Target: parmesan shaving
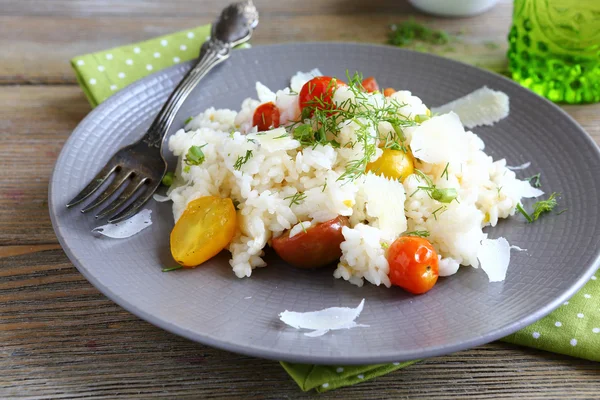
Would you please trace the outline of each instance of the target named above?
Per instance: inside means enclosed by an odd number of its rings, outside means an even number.
[[[110,223],[102,226],[97,227],[92,230],[93,233],[97,233],[112,238],[121,239],[130,237],[149,227],[152,224],[151,217],[152,210],[148,209],[144,209],[128,219],[114,224]]]
[[[306,336],[313,337],[321,336],[328,332],[333,330],[348,329],[355,327],[368,327],[368,325],[358,324],[354,321],[362,312],[365,302],[364,298],[356,308],[340,307],[332,307],[317,311],[307,312],[295,312],[286,310],[279,315],[281,321],[290,326],[297,329],[307,329],[312,331],[305,333]]]

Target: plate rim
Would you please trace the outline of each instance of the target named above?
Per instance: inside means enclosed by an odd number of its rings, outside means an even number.
[[[64,252],[80,273],[101,293],[127,311],[149,323],[162,329],[195,342],[222,350],[259,358],[296,363],[305,363],[326,365],[337,364],[354,365],[384,363],[421,359],[444,355],[471,348],[495,341],[511,334],[527,326],[548,315],[583,287],[600,266],[600,248],[596,248],[596,255],[579,278],[559,295],[544,306],[513,322],[480,336],[449,345],[437,345],[426,350],[413,351],[407,350],[400,356],[375,356],[368,358],[362,357],[300,355],[292,354],[228,342],[219,341],[163,320],[129,302],[126,297],[119,296],[88,273],[82,262],[77,258],[65,241],[57,215],[53,211],[54,207],[53,200],[54,183],[58,178],[57,166],[74,140],[74,135],[82,125],[116,101],[155,76],[167,74],[172,70],[188,68],[193,60],[163,69],[136,81],[121,90],[93,109],[80,121],[64,143],[53,167],[48,186],[48,208],[53,229]],[[578,128],[584,139],[592,148],[596,157],[600,162],[600,148],[580,124],[564,110],[555,104],[504,76],[466,63],[432,54],[413,51],[388,45],[329,41],[327,42],[304,42],[282,43],[256,46],[241,51],[252,51],[256,49],[301,46],[338,46],[360,48],[377,47],[393,52],[418,53],[423,56],[456,64],[465,68],[474,69],[505,81],[527,94],[534,96],[548,104],[564,118],[565,117]]]

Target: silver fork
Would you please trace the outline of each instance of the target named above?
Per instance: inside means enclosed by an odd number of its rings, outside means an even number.
[[[161,153],[162,142],[182,104],[195,86],[212,68],[229,58],[232,48],[249,40],[258,23],[258,13],[251,0],[230,4],[225,8],[212,26],[211,38],[202,45],[198,61],[185,76],[171,94],[146,133],[140,140],[119,150],[81,192],[67,204],[67,208],[77,205],[95,193],[110,176],[114,174],[114,179],[103,192],[80,211],[84,213],[90,211],[106,201],[124,184],[129,183],[116,199],[105,207],[95,216],[102,219],[112,213],[116,213],[107,220],[112,223],[118,222],[133,216],[147,202],[158,187],[167,170],[167,164]],[[134,200],[118,213],[115,212],[130,200]],[[139,196],[133,198],[139,192]]]

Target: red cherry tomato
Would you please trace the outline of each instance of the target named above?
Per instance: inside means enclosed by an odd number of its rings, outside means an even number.
[[[423,238],[417,237],[407,236],[398,238],[390,247],[388,252],[389,274],[390,280],[392,284],[399,286],[411,293],[416,294],[421,294],[427,292],[434,286],[437,281],[439,273],[438,256],[435,250],[429,241]]]
[[[288,230],[281,236],[272,240],[272,246],[276,253],[285,261],[299,268],[316,268],[325,266],[339,259],[342,254],[340,245],[344,240],[342,229],[345,226],[349,226],[348,218],[344,216],[338,216],[337,218],[319,224],[309,228],[305,232],[301,232],[290,238]]]
[[[380,89],[378,84],[374,77],[367,77],[362,81],[362,85],[364,89],[368,92],[373,93],[371,92],[379,91]]]
[[[299,103],[301,111],[319,109],[331,109],[333,104],[332,97],[335,89],[342,86],[346,86],[346,83],[338,79],[326,76],[320,76],[312,79],[303,85],[299,95]],[[313,113],[311,110],[310,115]]]
[[[269,103],[264,103],[258,106],[255,111],[253,117],[253,126],[257,127],[259,131],[265,131],[273,128],[277,128],[280,124],[280,112],[277,106],[272,102],[267,102]]]
[[[396,92],[396,90],[392,88],[385,88],[383,92],[385,97],[389,97]]]

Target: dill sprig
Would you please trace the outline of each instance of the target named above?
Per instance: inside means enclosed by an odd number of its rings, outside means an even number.
[[[523,179],[526,180],[530,183],[530,185],[536,188],[540,188],[542,186],[541,183],[540,178],[541,180],[541,172],[530,177]]]
[[[432,29],[415,21],[414,18],[413,18],[398,24],[392,24],[390,27],[390,31],[388,39],[388,43],[396,46],[403,47],[410,45],[414,42],[418,42],[437,45],[444,45],[448,43],[450,38],[447,32],[440,30]]]
[[[430,232],[425,230],[421,231],[416,230],[418,231],[413,231],[405,233],[404,235],[407,236],[411,236],[424,237],[422,238],[431,236],[430,235]]]
[[[445,167],[440,177],[440,178],[444,177],[445,174],[446,180],[450,179],[449,178],[448,173],[449,162],[448,162]]]
[[[557,206],[557,202],[556,197],[561,194],[555,192],[550,195],[548,199],[544,200],[541,200],[533,204],[533,211],[531,215],[523,208],[522,204],[517,204],[516,210],[520,212],[527,220],[530,223],[536,221],[542,214],[550,212]]]
[[[337,180],[354,180],[364,174],[368,163],[376,153],[378,139],[383,143],[383,147],[407,152],[406,138],[403,132],[403,128],[416,125],[415,121],[406,116],[400,114],[398,110],[405,105],[394,99],[389,98],[385,101],[373,102],[362,86],[363,76],[359,73],[350,74],[347,70],[348,89],[352,92],[353,98],[337,103],[328,100],[333,97],[338,87],[332,79],[326,91],[327,95],[322,97],[316,96],[304,106],[300,120],[294,122],[288,126],[293,138],[297,140],[304,146],[330,145],[337,148],[342,147],[354,148],[358,146],[363,150],[359,158],[350,161],[346,164],[344,173]],[[345,121],[350,121],[356,124],[356,140],[348,143],[340,143],[337,139]],[[387,122],[394,128],[384,137],[379,137],[379,124],[383,122]]]
[[[416,168],[414,171],[418,178],[424,180],[427,186],[418,186],[416,190],[408,197],[414,196],[419,190],[425,191],[431,199],[435,200],[442,203],[449,203],[455,200],[458,202],[458,193],[456,189],[452,188],[439,188],[433,183],[432,179],[420,170]]]
[[[290,207],[295,204],[295,205],[299,205],[301,201],[302,201],[306,198],[306,194],[302,192],[298,192],[293,195],[285,197],[284,200],[290,200]]]
[[[240,170],[243,165],[249,161],[249,160],[252,156],[252,150],[247,150],[245,155],[243,156],[239,156],[234,164],[234,169],[239,170]]]

